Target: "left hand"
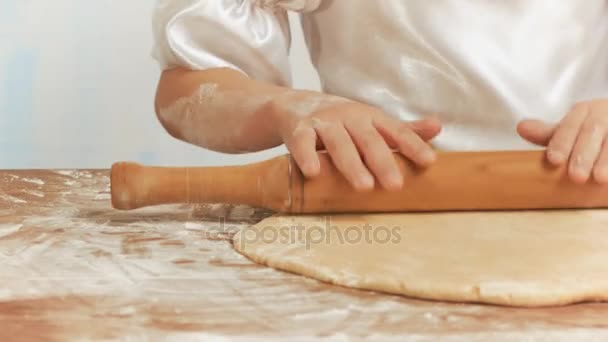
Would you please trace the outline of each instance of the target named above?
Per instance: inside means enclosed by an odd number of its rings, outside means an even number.
[[[518,133],[525,139],[535,144],[547,147],[547,157],[549,162],[557,166],[568,164],[568,173],[571,179],[578,183],[586,183],[592,176],[599,184],[608,184],[608,99],[600,99],[591,101],[581,102],[575,105],[569,113],[563,118],[559,124],[552,124],[536,120],[524,120],[517,126]]]

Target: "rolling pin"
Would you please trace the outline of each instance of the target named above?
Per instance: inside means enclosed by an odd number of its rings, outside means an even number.
[[[189,168],[147,167],[125,161],[112,165],[111,176],[112,205],[116,208],[126,210],[161,204],[190,203],[215,203],[238,204],[266,208],[285,213],[380,212],[418,212],[441,211],[591,208],[608,207],[608,186],[602,186],[591,181],[585,184],[575,184],[568,179],[566,166],[553,168],[546,160],[544,151],[508,151],[504,152],[440,152],[434,165],[425,169],[419,168],[395,152],[395,157],[404,177],[404,187],[398,191],[383,190],[379,185],[369,192],[356,192],[333,164],[328,154],[320,151],[321,175],[312,179],[305,178],[291,157],[287,155],[248,165],[217,167],[195,167]]]

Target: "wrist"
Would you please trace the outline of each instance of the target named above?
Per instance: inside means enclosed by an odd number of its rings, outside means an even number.
[[[271,114],[273,122],[277,123],[276,127],[281,130],[286,126],[290,126],[290,123],[301,120],[314,114],[319,111],[324,110],[337,105],[354,102],[348,99],[319,92],[303,90],[290,90],[285,90],[273,97],[269,104],[269,111]]]

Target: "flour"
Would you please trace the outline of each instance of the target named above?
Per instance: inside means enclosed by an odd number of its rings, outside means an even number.
[[[184,228],[188,230],[200,230],[204,229],[204,225],[202,223],[194,222],[187,222],[184,224]]]
[[[252,338],[247,339],[243,339],[239,338],[222,336],[223,335],[205,333],[197,332],[185,333],[187,332],[176,332],[169,337],[163,338],[163,341],[172,342],[187,342],[191,341],[194,342],[198,341],[217,342],[227,342],[240,341],[244,342],[257,340]]]
[[[340,319],[340,317],[333,317],[336,316],[346,316],[351,312],[347,309],[341,308],[334,308],[332,309],[307,313],[297,314],[291,317],[291,319],[296,320],[305,320],[322,318]]]
[[[196,94],[197,98],[195,103],[204,104],[213,101],[215,95],[219,86],[216,84],[202,84],[199,89],[199,90]]]
[[[236,129],[246,118],[257,112],[273,98],[267,95],[252,96],[242,91],[236,90],[224,91],[219,89],[219,85],[212,83],[206,83],[201,85],[192,95],[180,98],[172,104],[159,110],[159,117],[175,130],[179,131],[183,139],[191,143],[202,147],[220,149],[227,149],[233,152],[236,150],[243,151],[242,147],[236,146],[232,143],[239,134]]]
[[[74,173],[75,174],[78,172],[74,170],[57,170],[55,172],[61,175],[67,176],[70,177],[74,177]]]
[[[11,291],[6,289],[0,288],[0,302],[8,300],[12,297],[12,293]]]
[[[336,96],[314,92],[307,92],[290,90],[275,97],[274,101],[278,107],[295,116],[301,118],[307,117],[319,111],[327,109],[341,104],[352,103],[352,101],[348,99]]]
[[[428,313],[424,313],[423,316],[428,321],[436,323],[440,321],[438,317],[434,314],[431,312],[426,312]]]
[[[93,177],[89,171],[73,170],[56,170],[55,172],[58,174],[72,178],[77,179],[83,178],[87,178],[89,179]]]
[[[250,120],[252,116],[262,113],[267,108],[273,108],[277,111],[299,118],[304,118],[314,113],[337,105],[352,102],[348,99],[315,92],[288,90],[280,93],[268,94],[251,94],[241,90],[221,90],[218,84],[212,83],[204,83],[190,96],[180,98],[170,105],[159,109],[159,116],[172,131],[178,131],[182,139],[202,147],[231,152],[253,152],[247,148],[236,143],[245,133],[239,131],[238,127],[242,127],[243,122]]]
[[[46,183],[40,179],[34,178],[21,178],[21,181],[26,182],[33,184],[39,185],[43,185]]]
[[[318,129],[322,129],[326,128],[330,126],[330,124],[318,118],[313,118],[312,120],[312,124],[313,128]],[[295,134],[295,131],[294,132]]]
[[[44,198],[45,196],[45,194],[43,192],[31,190],[23,189],[22,188],[21,192],[40,198]]]
[[[123,316],[131,316],[137,313],[137,311],[135,307],[131,306],[126,306],[128,307],[124,307],[119,310],[119,314]]]
[[[11,235],[12,234],[18,231],[24,225],[20,224],[0,224],[0,238]]]
[[[15,197],[7,194],[0,194],[0,200],[4,200],[17,204],[22,204],[27,203],[27,201],[20,198]]]
[[[108,193],[103,192],[105,193],[100,193],[95,196],[95,200],[109,200],[111,199],[111,195],[112,194]]]
[[[238,220],[245,220],[251,218],[255,213],[255,209],[250,207],[244,206],[235,206],[230,213],[230,215],[233,219]]]

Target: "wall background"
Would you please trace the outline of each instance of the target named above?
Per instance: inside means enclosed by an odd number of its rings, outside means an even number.
[[[284,152],[283,148],[252,154],[235,156],[215,153],[176,141],[165,132],[157,121],[153,111],[153,97],[159,73],[156,63],[150,56],[152,41],[150,20],[155,1],[147,0],[116,1],[112,0],[85,1],[81,0],[0,0],[0,168],[106,168],[116,160],[129,160],[158,165],[204,165],[237,164],[263,159]],[[318,89],[318,79],[308,59],[297,17],[292,16],[293,45],[292,50],[292,68],[295,88]]]

